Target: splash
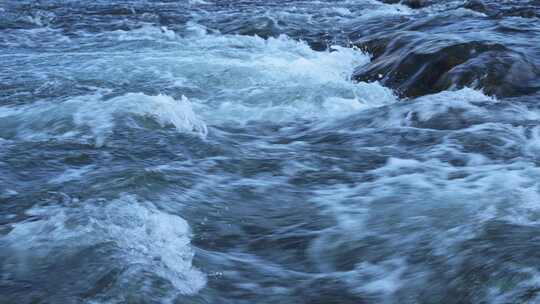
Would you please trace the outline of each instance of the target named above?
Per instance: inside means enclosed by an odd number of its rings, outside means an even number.
[[[70,271],[77,275],[92,272],[85,277],[90,285],[95,280],[107,278],[109,286],[100,297],[118,300],[125,299],[135,292],[152,296],[152,293],[167,294],[168,298],[177,294],[192,294],[204,287],[206,280],[205,275],[192,266],[193,252],[190,247],[190,230],[187,222],[178,216],[169,214],[156,209],[151,203],[139,200],[133,195],[124,195],[117,199],[108,201],[95,200],[82,202],[72,201],[72,206],[63,206],[59,205],[33,208],[26,213],[34,220],[17,223],[8,234],[0,238],[5,259],[3,271],[8,271],[23,279],[38,267],[53,269],[63,266],[57,263],[58,253],[64,255],[61,259],[70,264]],[[166,292],[155,285],[162,279],[173,288]],[[56,288],[60,290],[69,284],[69,276],[57,282]],[[105,261],[113,264],[103,268]],[[116,275],[108,276],[111,271],[115,271]]]

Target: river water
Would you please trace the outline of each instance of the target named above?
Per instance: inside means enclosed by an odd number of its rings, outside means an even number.
[[[540,1],[423,1],[419,7],[406,2],[365,0],[292,1],[272,0],[114,1],[0,0],[0,303],[357,303],[540,303]]]

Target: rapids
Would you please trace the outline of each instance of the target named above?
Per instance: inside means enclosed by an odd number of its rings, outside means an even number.
[[[118,1],[0,0],[0,303],[322,303],[422,303],[540,303],[540,33],[540,4],[539,0],[484,1],[268,0],[142,0]]]

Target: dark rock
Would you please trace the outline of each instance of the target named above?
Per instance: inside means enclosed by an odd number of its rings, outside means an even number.
[[[377,38],[358,43],[357,46],[358,47],[363,51],[370,54],[372,60],[376,59],[382,55],[383,55],[389,42],[389,38]]]
[[[540,17],[540,11],[538,8],[528,7],[514,7],[509,9],[500,12],[496,14],[496,17],[514,17],[531,18]]]
[[[524,2],[517,5],[511,2],[502,2],[475,0],[467,0],[463,5],[463,7],[475,11],[483,13],[492,18],[516,17],[529,18],[535,18],[540,17],[540,2]]]
[[[396,4],[400,2],[402,0],[381,0],[381,2],[388,4]]]
[[[505,50],[507,51],[496,51],[486,52],[475,57],[445,73],[436,84],[436,88],[440,89],[444,89],[452,87],[463,87],[467,86],[481,88],[488,94],[503,97],[518,96],[530,94],[540,90],[540,69],[531,62],[523,55],[519,53]]]
[[[481,42],[456,42],[437,40],[427,37],[419,33],[404,33],[387,40],[381,39],[371,42],[366,42],[360,45],[375,53],[371,63],[356,70],[352,78],[357,81],[380,81],[385,85],[394,89],[400,95],[406,97],[416,97],[454,88],[470,87],[482,89],[488,94],[502,97],[517,96],[533,93],[540,90],[540,68],[530,61],[522,54],[509,49],[500,44]]]
[[[427,6],[431,4],[431,2],[427,0],[404,0],[400,3],[414,9],[422,8]]]
[[[435,1],[431,0],[379,0],[382,2],[388,4],[397,4],[399,3],[407,6],[414,9],[422,8],[431,5]]]
[[[486,11],[486,7],[484,3],[480,0],[467,0],[463,6],[465,8],[479,12],[485,13]]]

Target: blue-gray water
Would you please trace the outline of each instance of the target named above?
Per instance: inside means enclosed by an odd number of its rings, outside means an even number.
[[[0,0],[0,303],[235,303],[241,304],[264,303],[400,303],[540,303],[540,4],[539,0],[501,1],[426,0],[418,9],[414,4],[372,0],[316,1],[248,0],[56,1]]]

